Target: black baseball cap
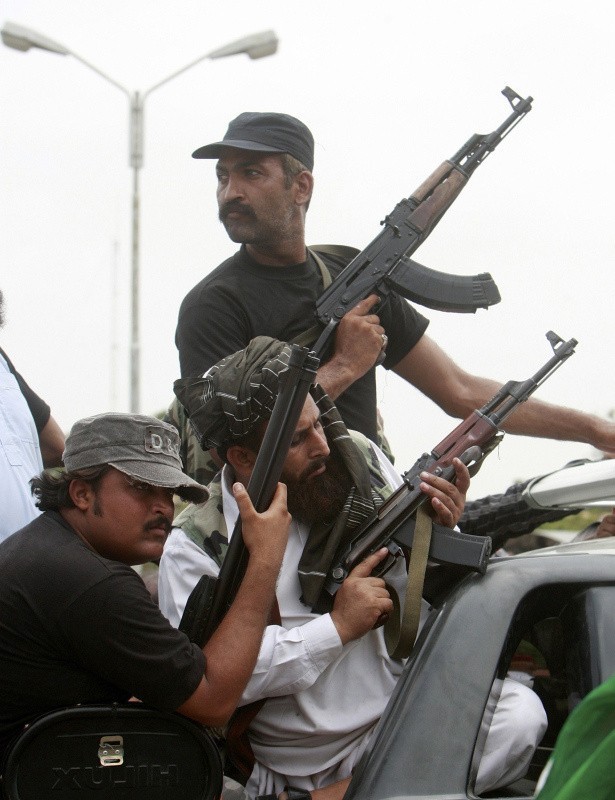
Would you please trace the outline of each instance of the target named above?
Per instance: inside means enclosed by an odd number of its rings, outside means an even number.
[[[271,112],[244,112],[230,122],[226,133],[222,141],[212,143],[199,148],[192,153],[192,158],[219,158],[224,147],[263,152],[288,153],[312,171],[314,163],[314,140],[312,134],[305,124],[296,118],[286,114]]]

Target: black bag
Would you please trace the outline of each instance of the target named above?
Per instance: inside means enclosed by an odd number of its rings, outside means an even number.
[[[216,743],[206,729],[179,714],[159,711],[138,703],[78,706],[47,713],[27,726],[6,751],[2,777],[2,793],[5,800],[163,800],[217,800],[222,792],[223,767]]]

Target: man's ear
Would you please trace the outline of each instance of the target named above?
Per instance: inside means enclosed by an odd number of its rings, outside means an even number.
[[[231,465],[235,473],[236,477],[246,483],[252,472],[256,458],[256,454],[249,448],[242,445],[232,445],[227,450],[226,456],[229,464]]]
[[[76,508],[84,512],[88,510],[92,502],[94,495],[91,484],[83,479],[77,478],[72,480],[69,486],[69,495]]]
[[[295,176],[294,180],[297,188],[296,195],[296,201],[298,205],[308,205],[312,195],[314,183],[313,174],[306,170],[303,170]]]

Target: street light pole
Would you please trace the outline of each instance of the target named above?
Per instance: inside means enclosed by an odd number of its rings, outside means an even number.
[[[265,31],[244,37],[203,55],[171,74],[142,93],[130,90],[70,49],[32,30],[7,21],[0,32],[3,43],[7,46],[22,51],[36,48],[63,55],[70,55],[121,90],[129,99],[129,165],[132,170],[132,206],[131,211],[132,233],[131,262],[131,321],[130,344],[130,412],[137,413],[140,409],[140,328],[139,324],[140,272],[140,215],[139,174],[143,164],[144,122],[144,102],[149,94],[204,60],[221,58],[244,53],[252,60],[272,55],[277,51],[278,39],[273,31]]]
[[[130,140],[131,144],[130,163],[133,174],[132,201],[131,281],[131,325],[130,348],[130,412],[135,413],[140,410],[140,320],[139,316],[140,304],[140,212],[139,175],[143,162],[143,143],[144,139],[143,122],[143,105],[136,91],[130,98]]]

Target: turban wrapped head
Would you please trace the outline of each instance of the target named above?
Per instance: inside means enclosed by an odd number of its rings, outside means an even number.
[[[261,336],[253,339],[246,348],[226,357],[209,369],[204,376],[179,379],[174,384],[174,392],[188,414],[192,428],[203,449],[218,447],[240,440],[250,433],[260,421],[270,419],[278,393],[280,376],[288,367],[292,346],[270,337]]]

